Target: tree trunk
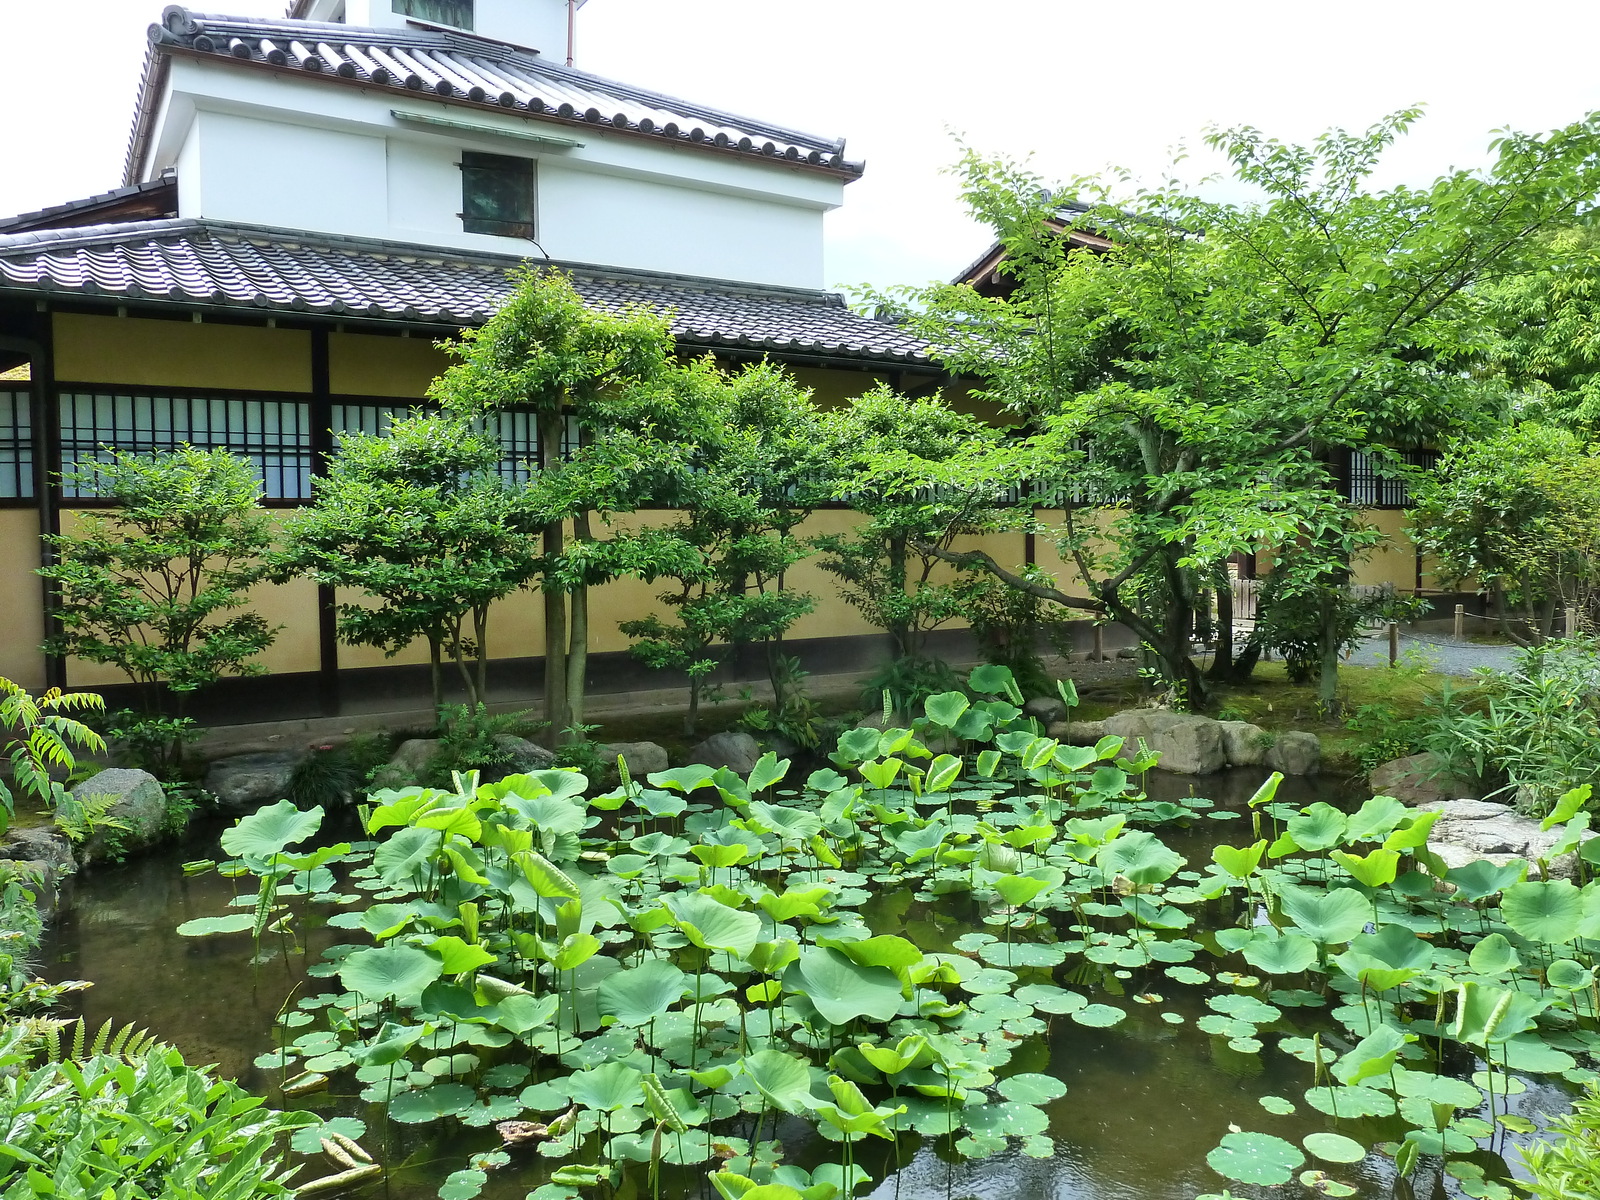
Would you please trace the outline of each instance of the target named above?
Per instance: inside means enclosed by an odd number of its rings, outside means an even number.
[[[566,722],[563,728],[575,730],[568,738],[573,741],[581,740],[584,734],[578,729],[585,721],[586,677],[589,631],[589,586],[580,584],[571,594],[570,603],[569,643],[566,658]]]
[[[1233,588],[1230,580],[1219,584],[1216,590],[1217,615],[1215,626],[1215,651],[1207,678],[1218,681],[1230,679],[1234,668],[1233,606]]]
[[[442,672],[442,648],[437,636],[429,635],[430,665],[430,677],[433,705],[436,714],[443,708]]]
[[[476,648],[477,652],[476,671],[476,704],[487,704],[487,669],[488,661],[487,628],[488,610],[485,605],[474,609],[473,616]]]

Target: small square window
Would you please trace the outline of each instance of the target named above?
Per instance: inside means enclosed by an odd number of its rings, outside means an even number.
[[[461,168],[463,183],[463,224],[466,232],[532,239],[536,236],[536,165],[534,160],[471,152],[462,154]]]
[[[473,29],[474,7],[473,0],[393,0],[392,11],[398,14],[415,18],[419,20],[469,30]]]

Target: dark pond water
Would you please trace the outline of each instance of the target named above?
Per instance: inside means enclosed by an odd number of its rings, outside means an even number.
[[[1158,991],[1161,1004],[1122,1003],[1129,1017],[1112,1029],[1089,1029],[1056,1017],[1047,1037],[1021,1041],[1007,1071],[1053,1074],[1067,1085],[1067,1095],[1048,1106],[1054,1154],[1038,1160],[1013,1149],[981,1160],[959,1160],[947,1145],[903,1138],[897,1148],[877,1140],[858,1148],[858,1160],[880,1183],[861,1194],[880,1200],[1181,1200],[1223,1191],[1224,1183],[1204,1161],[1232,1124],[1294,1140],[1327,1127],[1327,1119],[1302,1105],[1295,1116],[1269,1116],[1257,1102],[1263,1095],[1297,1097],[1311,1084],[1309,1066],[1272,1048],[1246,1056],[1194,1026],[1206,1012],[1201,991],[1178,985],[1155,969],[1100,984],[1129,996]],[[243,880],[182,876],[181,861],[219,856],[214,825],[177,850],[77,877],[44,946],[48,977],[89,979],[94,985],[77,1003],[92,1026],[110,1017],[134,1022],[276,1103],[275,1074],[255,1068],[253,1059],[274,1048],[273,1026],[281,1007],[326,985],[303,974],[326,945],[349,940],[349,932],[302,921],[307,950],[253,966],[248,934],[185,939],[174,932],[182,921],[220,913]],[[360,1117],[369,1124],[365,1143],[392,1171],[372,1193],[425,1200],[466,1157],[499,1145],[492,1128],[448,1133],[391,1124],[357,1097],[322,1094],[298,1104]],[[900,932],[928,950],[941,950],[972,925],[903,896],[876,899],[865,915],[884,932]],[[1265,772],[1242,769],[1198,780],[1152,772],[1146,787],[1153,800],[1203,794],[1228,811],[1243,811]],[[1189,830],[1163,828],[1160,836],[1199,869],[1218,841],[1240,841],[1239,821],[1199,820]],[[529,1155],[494,1173],[485,1196],[515,1200],[548,1177],[552,1164]],[[1375,1154],[1336,1173],[1366,1200],[1395,1196],[1388,1158]],[[1278,797],[1294,805],[1346,801],[1341,781],[1290,779]],[[1564,1111],[1570,1094],[1529,1078],[1527,1092],[1512,1098],[1513,1110],[1529,1115]],[[834,1145],[807,1146],[811,1128],[792,1121],[779,1129],[790,1160],[804,1164],[836,1158]],[[1382,1121],[1346,1121],[1341,1131],[1369,1144],[1404,1131]],[[699,1169],[678,1176],[662,1195],[710,1194]],[[1414,1200],[1458,1194],[1424,1169],[1418,1176]],[[1233,1186],[1234,1197],[1306,1196],[1298,1183],[1269,1189]],[[1318,1027],[1316,1013],[1302,1008],[1288,1014],[1308,1032]],[[1503,1171],[1498,1155],[1483,1152],[1478,1159],[1492,1177]],[[1162,1012],[1182,1014],[1182,1025],[1165,1021]],[[1515,1165],[1521,1156],[1509,1147],[1504,1157]]]

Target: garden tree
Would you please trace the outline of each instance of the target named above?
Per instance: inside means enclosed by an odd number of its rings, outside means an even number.
[[[692,735],[697,726],[699,704],[720,661],[715,646],[759,645],[763,650],[778,720],[796,711],[795,670],[782,652],[782,638],[794,622],[814,608],[815,598],[786,586],[788,569],[813,551],[794,531],[824,497],[819,479],[824,463],[816,413],[807,394],[787,374],[764,362],[729,378],[708,358],[682,368],[675,385],[695,395],[686,407],[698,416],[691,471],[682,476],[674,506],[679,516],[671,524],[639,532],[636,571],[648,579],[669,578],[677,585],[659,597],[675,621],[653,614],[621,624],[621,631],[636,640],[632,652],[649,666],[679,669],[689,675],[689,698],[684,731]]]
[[[641,308],[615,314],[588,309],[564,273],[528,267],[514,277],[515,288],[503,307],[481,328],[468,330],[446,347],[458,361],[433,383],[429,394],[448,411],[475,418],[511,407],[534,411],[538,419],[539,463],[530,487],[540,494],[529,503],[543,512],[541,571],[545,611],[545,712],[553,736],[569,739],[582,723],[589,634],[589,588],[630,569],[622,549],[596,537],[593,513],[631,511],[649,499],[667,463],[648,446],[651,415],[664,417],[661,428],[672,429],[673,411],[655,412],[651,404],[671,391],[653,386],[671,366],[673,345],[666,318]],[[582,470],[567,470],[562,458],[574,452],[589,459]],[[604,445],[597,444],[596,432],[605,429]],[[622,435],[631,429],[635,434],[624,446]]]
[[[948,686],[948,668],[927,654],[927,634],[964,614],[960,592],[947,563],[962,560],[953,549],[961,538],[999,529],[1014,518],[1003,518],[1021,476],[1016,462],[1000,462],[1001,432],[969,414],[956,412],[937,397],[910,398],[881,385],[843,408],[824,414],[822,422],[833,496],[866,518],[850,532],[816,537],[820,566],[839,580],[841,594],[868,622],[889,634],[892,659],[882,679],[903,711],[920,693]]]
[[[1471,579],[1493,593],[1506,635],[1526,645],[1550,637],[1557,613],[1568,606],[1587,613],[1593,622],[1600,614],[1600,448],[1588,447],[1571,431],[1547,425],[1524,424],[1506,427],[1485,438],[1458,444],[1443,460],[1436,475],[1419,484],[1413,518],[1418,545],[1438,558],[1438,573],[1449,580]],[[1517,626],[1503,619],[1513,611],[1522,617]]]
[[[526,492],[503,481],[498,471],[502,450],[496,441],[461,418],[427,413],[395,421],[385,436],[344,434],[326,477],[314,481],[314,502],[290,521],[278,570],[284,575],[306,572],[320,584],[360,594],[338,607],[338,633],[347,644],[377,646],[392,656],[422,638],[428,643],[433,702],[437,709],[444,701],[443,662],[447,656],[455,665],[472,712],[486,702],[490,606],[527,585],[540,570],[535,538],[541,515],[529,509]]]
[[[1489,281],[1481,290],[1493,332],[1484,360],[1516,391],[1511,402],[1519,418],[1567,425],[1586,437],[1600,436],[1600,237],[1589,224],[1556,230],[1547,237],[1551,264],[1541,270],[1512,274]]]
[[[55,584],[60,633],[46,641],[46,651],[115,667],[137,685],[141,710],[158,732],[153,767],[166,771],[178,767],[188,697],[228,675],[260,675],[266,668],[252,660],[272,643],[278,631],[248,607],[249,589],[266,578],[272,538],[268,520],[257,506],[262,488],[251,463],[221,450],[183,448],[143,455],[117,452],[71,476],[83,491],[109,503],[109,509],[82,513],[72,531],[44,537],[57,559],[39,572]],[[169,697],[179,722],[156,720]]]
[[[1258,200],[1233,204],[1200,198],[1171,180],[1124,195],[1124,176],[1085,178],[1052,193],[1026,168],[969,154],[961,166],[968,202],[1006,250],[999,271],[1015,289],[997,298],[964,286],[938,286],[917,294],[910,316],[953,370],[984,380],[986,396],[1007,406],[1038,433],[1008,449],[1048,493],[1079,487],[1091,498],[1052,531],[1100,610],[1135,630],[1182,704],[1202,704],[1207,687],[1189,652],[1196,594],[1232,554],[1329,536],[1316,563],[1342,552],[1346,522],[1306,522],[1333,488],[1333,461],[1341,447],[1366,451],[1400,474],[1393,448],[1435,444],[1473,425],[1487,408],[1481,385],[1461,367],[1485,345],[1487,328],[1472,286],[1489,274],[1532,268],[1549,258],[1548,231],[1570,221],[1600,184],[1600,117],[1591,117],[1543,137],[1503,134],[1488,170],[1454,172],[1423,188],[1370,186],[1383,153],[1418,115],[1413,109],[1386,118],[1361,135],[1331,130],[1308,148],[1273,140],[1246,126],[1207,136]],[[992,571],[1015,587],[1039,588],[985,555],[928,544],[941,559]],[[1068,250],[1063,230],[1090,229],[1111,243],[1105,251]],[[1323,700],[1335,701],[1337,655],[1321,653]],[[1324,587],[1343,590],[1348,572],[1319,569]],[[1034,592],[1081,607],[1065,590]]]

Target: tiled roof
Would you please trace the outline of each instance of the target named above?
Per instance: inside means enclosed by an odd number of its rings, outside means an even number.
[[[428,28],[371,29],[332,23],[207,15],[172,4],[150,31],[151,48],[126,168],[128,183],[138,177],[159,98],[160,81],[171,53],[252,65],[312,78],[541,118],[558,125],[605,128],[712,151],[801,164],[853,178],[864,168],[845,159],[843,140],[825,138],[697,105],[560,65],[529,50],[464,33]]]
[[[103,214],[117,218],[124,218],[127,212],[142,210],[143,217],[157,217],[175,214],[177,194],[175,175],[169,172],[153,180],[7,218],[0,218],[0,233],[98,223],[94,218]]]
[[[509,292],[507,273],[520,259],[419,246],[182,219],[163,220],[0,235],[0,290],[76,299],[88,298],[450,325],[473,325],[485,321]],[[845,359],[899,365],[930,365],[928,345],[902,326],[856,313],[831,293],[555,263],[572,274],[578,291],[591,306],[613,312],[637,305],[672,313],[671,329],[681,344],[698,348],[743,348],[802,358]]]

